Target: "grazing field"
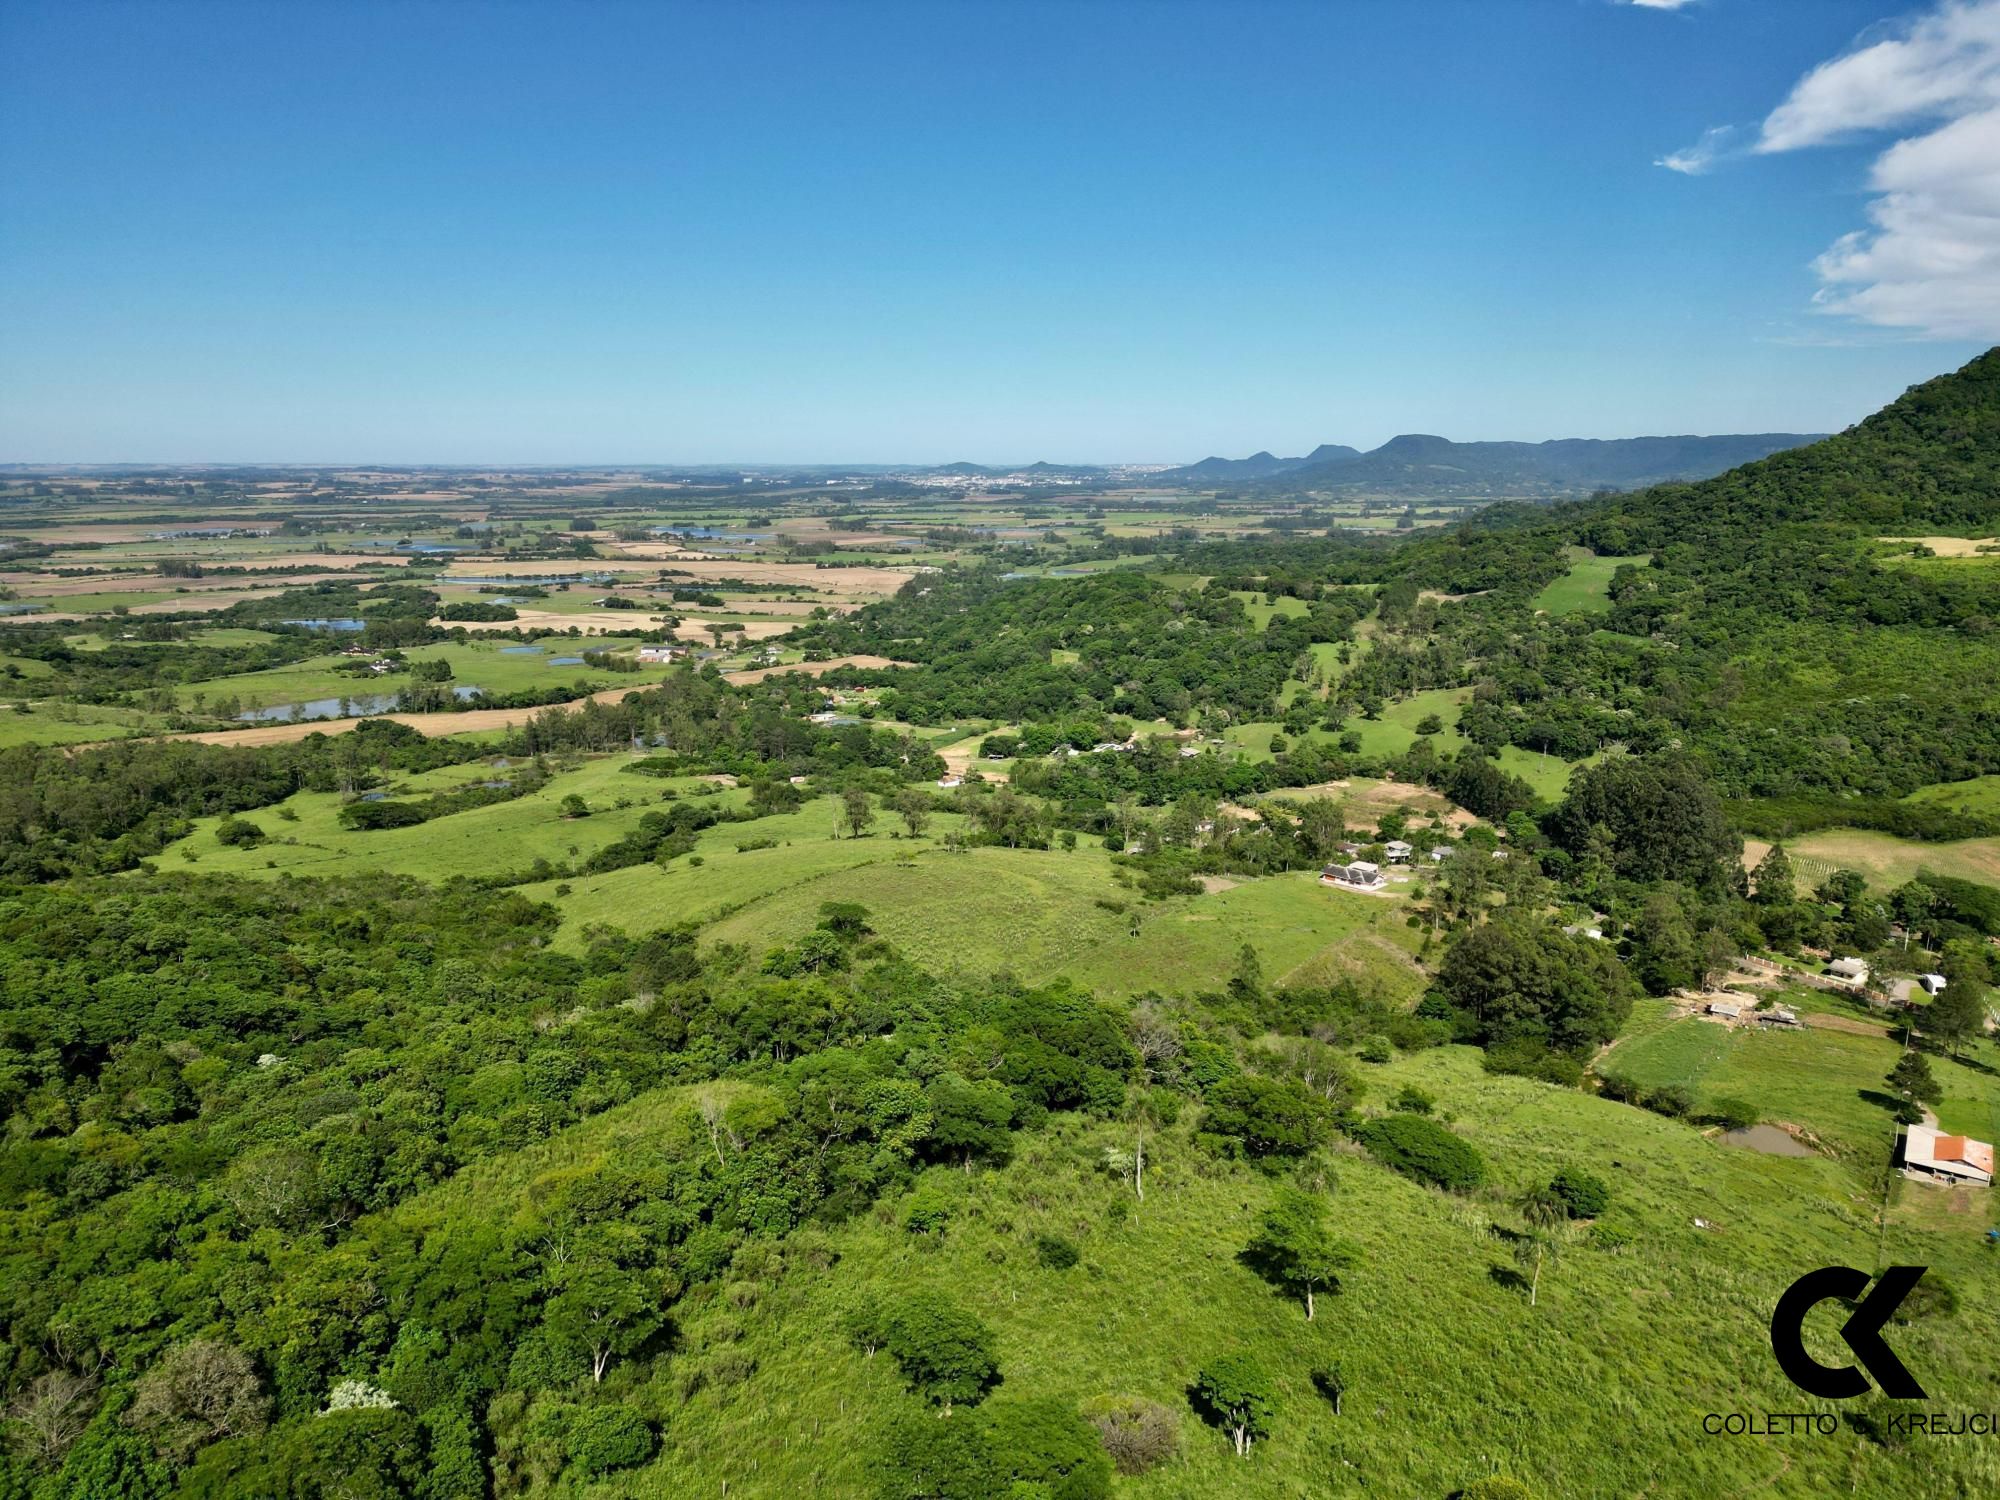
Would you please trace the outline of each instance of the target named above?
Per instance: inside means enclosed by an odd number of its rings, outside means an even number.
[[[1264,631],[1273,619],[1279,617],[1302,617],[1310,612],[1310,607],[1304,600],[1288,595],[1270,595],[1246,591],[1233,591],[1230,596],[1242,602],[1245,612],[1255,629]]]
[[[620,682],[634,689],[650,685],[661,675],[660,668],[632,675],[592,669],[575,660],[584,651],[632,650],[637,640],[626,638],[594,638],[587,642],[556,637],[525,645],[509,640],[414,646],[401,653],[410,664],[443,661],[452,668],[452,687],[474,687],[495,696],[562,686],[578,698]],[[346,659],[337,652],[269,670],[177,687],[176,700],[185,708],[198,700],[211,704],[226,693],[247,708],[292,704],[328,698],[397,693],[411,684],[407,671],[365,676],[336,670]]]
[[[1006,970],[1026,980],[1040,980],[1081,959],[1124,930],[1127,918],[1097,903],[1114,899],[1137,907],[1136,897],[1114,884],[1108,854],[1085,847],[1069,852],[981,847],[958,853],[878,836],[850,843],[874,851],[875,859],[798,881],[715,924],[708,934],[718,941],[747,942],[755,952],[793,939],[817,923],[823,901],[854,901],[869,907],[870,925],[931,972],[985,974]]]
[[[587,929],[597,924],[638,934],[682,923],[710,924],[751,904],[840,870],[921,855],[932,842],[893,839],[884,834],[862,838],[833,839],[834,803],[830,797],[789,815],[708,829],[697,837],[698,866],[687,856],[664,868],[650,864],[519,887],[531,899],[553,901],[564,917],[556,946],[571,950],[583,945]],[[953,816],[934,817],[930,833],[937,839],[960,826]],[[776,838],[777,847],[739,851],[738,843]],[[813,922],[818,920],[817,899],[812,904]]]
[[[1609,584],[1618,567],[1625,565],[1642,566],[1650,562],[1650,554],[1627,556],[1600,556],[1580,547],[1567,548],[1572,561],[1569,571],[1543,589],[1534,602],[1534,607],[1555,615],[1602,610],[1607,607]]]
[[[1545,801],[1553,803],[1560,800],[1566,789],[1571,775],[1582,766],[1593,764],[1599,757],[1594,755],[1577,762],[1571,762],[1513,745],[1502,746],[1496,764],[1504,771],[1523,780]]]
[[[358,831],[341,827],[337,815],[345,799],[333,792],[298,792],[281,804],[244,815],[267,834],[261,845],[231,847],[215,839],[218,818],[197,819],[191,834],[168,847],[155,862],[164,869],[190,867],[255,877],[290,875],[334,876],[386,871],[431,880],[525,870],[539,858],[558,864],[587,855],[628,833],[646,812],[667,806],[661,795],[668,790],[727,808],[741,807],[746,794],[692,778],[659,779],[621,773],[630,758],[619,754],[557,765],[547,784],[534,793],[405,827]],[[528,762],[499,757],[393,779],[384,790],[397,799],[414,798],[523,773]],[[587,817],[565,818],[560,804],[570,795],[581,796],[591,811]],[[725,830],[759,829],[789,820],[773,819],[757,823],[720,825]],[[815,824],[824,828],[831,810]]]
[[[1908,795],[1904,800],[1913,803],[1932,805],[1975,816],[2000,817],[2000,775],[1989,775],[1963,781],[1938,783],[1920,789]]]
[[[1257,952],[1263,972],[1272,981],[1325,984],[1349,978],[1391,1000],[1413,998],[1422,981],[1411,957],[1421,937],[1403,924],[1408,909],[1401,901],[1324,888],[1314,872],[1294,872],[1244,882],[1227,890],[1152,907],[1134,903],[1131,920],[1093,952],[1070,963],[1062,972],[1096,993],[1118,995],[1220,988],[1237,966],[1239,949],[1247,943]]]
[[[1457,731],[1458,713],[1470,697],[1469,689],[1443,689],[1417,693],[1383,707],[1379,718],[1352,717],[1344,727],[1360,734],[1362,753],[1371,756],[1399,756],[1406,753],[1419,737],[1416,726],[1428,716],[1437,715],[1443,722],[1443,730],[1428,737],[1440,754],[1456,754],[1466,743]]]
[[[1619,1042],[1598,1064],[1600,1074],[1627,1077],[1648,1086],[1676,1084],[1690,1088],[1703,1109],[1729,1097],[1754,1104],[1768,1121],[1798,1127],[1817,1139],[1831,1154],[1872,1172],[1893,1142],[1896,1128],[1886,1106],[1893,1101],[1884,1080],[1903,1049],[1887,1036],[1809,1024],[1801,1029],[1728,1026],[1689,1016],[1652,1033]],[[1992,1068],[1997,1049],[1982,1041],[1969,1051],[1965,1063],[1934,1055],[1929,1062],[1946,1096],[1938,1111],[1947,1128],[1967,1130],[1989,1140],[2000,1133],[2000,1092]]]

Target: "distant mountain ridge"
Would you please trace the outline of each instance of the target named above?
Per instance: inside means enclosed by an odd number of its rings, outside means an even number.
[[[1212,455],[1195,464],[1156,475],[1159,482],[1197,484],[1205,482],[1230,481],[1259,478],[1312,466],[1342,463],[1361,457],[1360,451],[1345,445],[1325,443],[1303,457],[1279,458],[1264,450],[1247,458],[1234,460]]]
[[[1626,439],[1562,439],[1536,443],[1504,441],[1457,442],[1432,434],[1402,434],[1368,452],[1327,443],[1302,459],[1277,459],[1266,451],[1238,461],[1216,457],[1153,476],[1153,483],[1192,485],[1237,484],[1269,493],[1317,491],[1409,498],[1555,498],[1585,494],[1600,489],[1632,489],[1665,482],[1705,479],[1772,454],[1820,440],[1819,434],[1768,433],[1637,437]]]

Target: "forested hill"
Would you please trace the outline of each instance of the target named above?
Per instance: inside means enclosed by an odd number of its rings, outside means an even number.
[[[1823,523],[1893,535],[1929,528],[1991,530],[2000,520],[2000,349],[1996,347],[1956,371],[1914,387],[1884,409],[1840,434],[1760,460],[1698,483],[1662,485],[1636,494],[1589,503],[1573,512],[1589,521],[1578,538],[1600,551],[1619,555],[1654,550],[1675,542],[1704,544],[1791,523]]]

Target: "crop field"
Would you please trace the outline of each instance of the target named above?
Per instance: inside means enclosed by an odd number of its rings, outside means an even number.
[[[2000,837],[1951,841],[1918,841],[1876,831],[1834,828],[1812,832],[1786,841],[1785,848],[1799,874],[1802,890],[1840,868],[1862,874],[1876,890],[1886,890],[1909,882],[1923,869],[1988,885],[2000,885]],[[1746,867],[1752,867],[1769,845],[1762,841],[1745,840]]]

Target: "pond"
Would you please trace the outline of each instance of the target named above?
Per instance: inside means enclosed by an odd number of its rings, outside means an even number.
[[[581,583],[603,583],[613,581],[618,575],[606,572],[559,575],[472,576],[468,575],[453,575],[439,581],[455,585],[487,586],[576,584]]]
[[[347,632],[357,632],[365,629],[366,621],[358,618],[306,618],[302,619],[285,619],[278,623],[311,629]]]
[[[1728,1144],[1772,1155],[1791,1157],[1811,1157],[1817,1154],[1775,1125],[1759,1124],[1747,1128],[1725,1132],[1721,1139]]]
[[[235,721],[249,723],[286,723],[343,717],[341,698],[322,698],[294,704],[284,704],[238,713]],[[345,700],[348,717],[374,715],[394,711],[399,701],[399,694],[350,694]],[[482,691],[477,685],[454,685],[454,696],[463,701],[478,696]]]
[[[547,665],[574,665],[583,664],[585,659],[581,656],[560,656],[551,658],[547,661]]]
[[[531,654],[540,654],[544,651],[543,647],[536,645],[519,645],[500,648],[500,654],[520,655]]]

